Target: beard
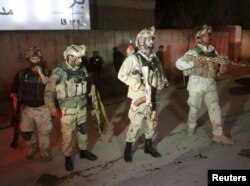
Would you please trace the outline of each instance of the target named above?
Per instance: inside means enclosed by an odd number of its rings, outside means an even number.
[[[143,53],[148,56],[151,54],[152,54],[152,52],[154,48],[153,44],[149,46],[150,45],[146,45],[145,43],[137,48]]]

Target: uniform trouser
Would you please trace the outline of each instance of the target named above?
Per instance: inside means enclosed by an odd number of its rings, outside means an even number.
[[[34,132],[35,128],[36,129],[38,138],[39,138],[39,148],[44,149],[45,149],[49,148],[50,144],[50,133],[52,129],[52,125],[50,112],[48,108],[46,106],[34,107],[25,106],[23,112],[22,110],[20,129],[23,133],[29,132],[33,135],[31,137],[27,142],[27,144],[30,145],[35,144],[37,141],[36,135]]]
[[[203,99],[208,109],[208,112],[210,120],[212,124],[213,132],[212,131],[213,134],[218,136],[222,135],[223,129],[222,130],[221,115],[221,110],[219,105],[219,101],[217,91],[205,92],[195,92],[189,91],[189,95],[188,104],[190,108],[189,112],[188,119],[187,123],[190,128],[194,128],[196,126],[197,116],[198,111],[201,106]]]
[[[135,106],[133,106],[133,100],[132,102],[129,111],[128,116],[130,120],[130,124],[127,133],[126,138],[126,142],[135,142],[138,132],[142,125],[144,119],[145,119],[146,125],[144,133],[146,139],[152,139],[153,136],[155,132],[156,123],[155,123],[151,120],[146,118],[144,113],[146,105],[147,104],[143,103],[137,107]]]
[[[67,156],[71,156],[73,150],[74,144],[73,145],[75,130],[77,136],[78,146],[80,150],[86,150],[87,146],[87,131],[86,126],[87,116],[87,112],[86,107],[81,108],[77,107],[78,108],[62,108],[61,126],[62,138],[62,150],[64,155]]]

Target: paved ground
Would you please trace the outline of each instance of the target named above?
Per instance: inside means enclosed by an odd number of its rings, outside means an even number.
[[[1,120],[0,140],[2,145],[0,147],[0,185],[12,186],[17,185],[44,185],[48,186],[56,185],[113,186],[142,185],[146,186],[157,185],[164,185],[174,186],[183,185],[202,186],[207,184],[207,169],[250,169],[250,160],[249,154],[239,154],[242,150],[250,148],[250,101],[249,97],[250,93],[250,75],[245,75],[237,74],[237,76],[231,77],[218,81],[219,92],[225,133],[236,140],[236,144],[231,146],[217,144],[211,143],[211,127],[206,110],[204,105],[199,113],[198,128],[195,136],[188,138],[184,131],[184,122],[187,117],[188,107],[186,102],[187,98],[187,91],[179,86],[171,86],[163,90],[161,96],[161,104],[159,116],[159,123],[154,144],[162,155],[162,157],[156,159],[151,157],[143,152],[143,136],[139,137],[137,142],[134,146],[133,163],[125,163],[122,158],[124,147],[124,140],[127,127],[129,122],[127,116],[129,101],[124,97],[114,98],[105,100],[106,109],[111,122],[111,126],[105,135],[99,136],[90,118],[88,122],[90,138],[89,140],[90,144],[89,148],[99,157],[97,161],[92,162],[80,159],[76,151],[74,159],[75,168],[73,172],[67,172],[64,168],[64,158],[60,150],[61,137],[60,132],[60,126],[58,120],[53,120],[54,126],[51,137],[52,154],[54,158],[51,162],[44,162],[37,156],[32,160],[25,160],[26,148],[23,140],[20,140],[20,146],[15,150],[9,147],[12,135],[12,128],[7,127],[10,123],[8,116],[10,106],[8,101],[2,102],[0,114]]]

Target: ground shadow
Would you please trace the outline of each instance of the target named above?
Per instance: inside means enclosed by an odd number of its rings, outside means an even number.
[[[225,103],[226,101],[228,105],[229,103],[229,107],[224,123],[224,130],[226,134],[230,134],[231,130],[239,118],[240,117],[240,113],[244,113],[245,103],[246,105],[248,98],[249,93],[250,95],[250,83],[249,85],[250,78],[240,78],[235,80],[236,85],[228,89],[227,90],[230,96],[227,100],[223,100]],[[237,99],[237,97],[240,97],[240,99]],[[233,116],[235,117],[230,117]]]
[[[229,89],[229,93],[234,96],[244,96],[250,94],[250,78],[238,78],[240,79],[236,79],[235,81],[238,85]]]
[[[165,93],[169,95],[163,95],[163,99],[165,99],[160,102],[163,103],[168,103],[164,106],[163,106],[159,113],[158,118],[159,123],[158,124],[156,128],[156,136],[155,141],[156,145],[158,143],[167,136],[172,135],[172,131],[176,128],[181,124],[184,131],[184,124],[186,120],[189,108],[188,109],[187,100],[188,94],[186,90],[184,89],[175,89],[175,90],[168,94],[167,91],[168,91],[167,89]]]
[[[119,136],[127,127],[129,125],[128,112],[130,104],[130,100],[126,98],[122,97],[120,97],[120,99],[113,100],[111,103],[107,103],[105,104],[107,117],[108,117],[110,122],[107,131],[112,130],[111,134],[108,140],[110,142],[111,142],[113,137],[115,136]],[[89,146],[91,148],[95,147],[94,146],[100,138],[101,137],[95,125],[92,117],[89,112],[88,117],[88,124]],[[108,134],[101,134],[104,135],[110,135]]]

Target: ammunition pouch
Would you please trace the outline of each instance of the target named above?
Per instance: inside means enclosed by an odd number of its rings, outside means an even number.
[[[81,123],[83,124],[79,124],[77,127],[78,132],[79,132],[84,135],[84,134],[88,134],[87,133],[86,123]]]

